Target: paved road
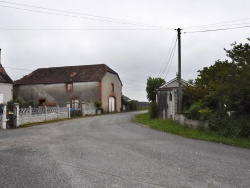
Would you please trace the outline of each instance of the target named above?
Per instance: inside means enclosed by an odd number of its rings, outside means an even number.
[[[46,188],[53,187],[82,187],[87,188],[91,187],[95,188],[104,187],[110,188],[115,187],[124,187],[133,188],[142,187],[155,188],[168,187],[172,188],[179,187],[190,187],[194,188],[207,187],[241,187],[250,188],[250,150],[213,143],[188,139],[173,135],[160,132],[132,123],[133,113],[122,113],[120,114],[100,116],[78,119],[69,121],[12,130],[0,130],[0,187],[27,188],[42,187]]]

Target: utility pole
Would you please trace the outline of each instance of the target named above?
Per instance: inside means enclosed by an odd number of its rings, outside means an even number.
[[[182,82],[181,75],[181,30],[179,27],[177,30],[178,46],[178,85],[179,83],[178,88],[178,113],[180,114],[182,111],[182,93],[181,80]]]

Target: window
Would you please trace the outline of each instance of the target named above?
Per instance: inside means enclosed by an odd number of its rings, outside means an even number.
[[[72,92],[73,90],[73,83],[67,83],[66,86],[66,91],[68,92]]]
[[[170,92],[169,97],[169,101],[172,101],[172,94]]]
[[[111,91],[114,92],[114,83],[111,83]]]

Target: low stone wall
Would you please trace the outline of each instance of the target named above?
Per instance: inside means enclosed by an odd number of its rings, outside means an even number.
[[[208,129],[208,125],[207,122],[197,120],[193,120],[189,119],[182,115],[175,115],[174,118],[174,120],[178,122],[183,125],[187,126],[191,128],[197,128],[202,127],[206,129],[207,127]]]
[[[84,114],[87,115],[92,115],[96,114],[96,109],[93,103],[86,103],[84,107],[81,108],[84,110]]]

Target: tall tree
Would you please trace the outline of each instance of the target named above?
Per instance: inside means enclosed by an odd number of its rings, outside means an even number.
[[[156,89],[158,89],[158,88],[166,83],[164,79],[160,78],[156,78],[148,77],[147,82],[146,93],[147,91],[147,97],[149,101],[154,102],[156,101]]]
[[[222,109],[231,110],[236,110],[242,113],[250,113],[250,52],[250,47],[249,43],[243,44],[237,44],[236,42],[231,45],[233,49],[227,50],[225,49],[227,56],[231,58],[231,60],[219,61],[221,60],[216,61],[215,64],[209,67],[206,67],[202,70],[198,71],[199,75],[195,81],[193,88],[187,88],[184,93],[184,98],[189,100],[185,103],[189,106],[193,103],[200,101],[204,107],[208,107],[214,110]]]

